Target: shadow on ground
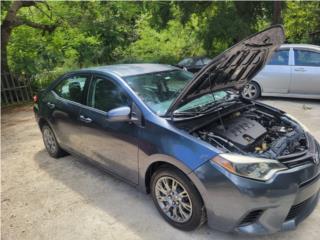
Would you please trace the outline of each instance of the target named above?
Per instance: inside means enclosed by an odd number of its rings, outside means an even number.
[[[265,238],[245,235],[234,233],[225,233],[209,229],[206,225],[195,231],[188,233],[177,230],[167,224],[161,217],[154,206],[151,198],[149,195],[139,192],[135,187],[131,186],[93,166],[85,160],[70,155],[60,159],[54,159],[48,156],[45,149],[36,153],[34,159],[42,170],[46,171],[52,178],[61,182],[73,191],[75,191],[85,199],[85,202],[101,209],[108,215],[113,217],[116,221],[126,225],[127,228],[133,231],[143,239],[147,239],[157,236],[161,231],[165,231],[167,236],[169,235],[174,236],[173,239],[180,239],[180,237],[184,239],[194,238],[201,239],[212,239],[213,235],[215,239],[248,239]],[[149,228],[146,232],[142,230],[145,222],[148,222]],[[282,239],[283,233],[279,233],[271,236]],[[160,238],[160,235],[155,239]]]

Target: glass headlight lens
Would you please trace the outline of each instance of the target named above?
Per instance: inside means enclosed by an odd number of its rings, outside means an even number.
[[[269,180],[277,172],[288,168],[276,160],[260,158],[251,157],[233,154],[221,154],[212,159],[212,161],[234,174],[245,177],[258,180],[265,181]]]
[[[293,120],[301,126],[304,131],[309,132],[310,132],[308,128],[302,123],[294,117],[291,115],[287,113],[286,112],[285,116],[288,117],[288,118]]]

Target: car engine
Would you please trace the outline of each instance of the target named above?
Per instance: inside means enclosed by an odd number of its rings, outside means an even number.
[[[246,150],[252,148],[252,145],[267,132],[266,128],[265,128],[258,122],[252,119],[241,116],[229,119],[223,124],[220,124],[216,126],[212,127],[211,131],[220,136],[231,141],[239,147]]]
[[[253,106],[242,110],[233,112],[225,116],[219,118],[199,129],[194,130],[190,133],[196,136],[222,150],[228,152],[236,152],[242,154],[255,156],[264,158],[277,159],[278,157],[300,152],[303,152],[307,147],[307,141],[303,129],[296,123],[284,115],[280,114],[273,114],[271,110],[261,109],[257,106]]]

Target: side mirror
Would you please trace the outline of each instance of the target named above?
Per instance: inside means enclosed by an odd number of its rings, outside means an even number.
[[[113,110],[108,111],[107,116],[107,120],[111,122],[123,122],[130,121],[130,114],[131,110],[130,107],[126,106],[122,107],[120,107],[112,109]]]

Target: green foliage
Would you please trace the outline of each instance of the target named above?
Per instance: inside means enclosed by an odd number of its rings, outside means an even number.
[[[320,31],[320,1],[316,1],[312,2],[287,2],[287,8],[284,15],[284,21],[286,33],[287,38],[289,42],[293,43],[302,42],[307,43],[312,42],[315,44],[320,44],[320,33],[318,33],[318,37],[313,40],[310,34],[316,31]]]
[[[1,6],[1,24],[5,16],[6,15],[9,8],[11,4],[11,2],[9,1],[2,1],[0,2]]]
[[[173,20],[169,20],[165,29],[157,30],[151,27],[150,22],[151,15],[145,14],[138,22],[136,28],[139,39],[130,45],[125,54],[130,59],[134,59],[139,62],[156,62],[174,64],[176,63],[184,57],[189,56],[205,55],[205,52],[202,46],[202,42],[197,38],[200,25],[198,16],[192,15],[187,23],[184,25],[179,21]]]
[[[35,86],[44,86],[51,81],[59,74],[63,71],[95,65],[112,63],[118,60],[124,50],[130,43],[134,41],[134,30],[131,23],[135,18],[137,10],[136,6],[130,3],[100,2],[48,2],[50,10],[45,6],[39,3],[36,8],[34,7],[23,9],[19,12],[20,16],[38,23],[45,23],[47,24],[58,23],[58,27],[51,34],[26,26],[21,26],[13,30],[8,48],[8,60],[11,71],[15,73],[31,76],[35,79]]]
[[[18,16],[37,23],[54,24],[58,26],[51,34],[47,32],[27,26],[19,26],[13,30],[8,47],[8,59],[10,68],[13,73],[33,77],[36,88],[45,86],[63,72],[88,66],[127,62],[157,62],[173,64],[185,57],[192,56],[206,55],[212,57],[218,54],[236,42],[250,34],[269,26],[271,22],[273,11],[273,2],[234,2],[230,1],[220,2],[121,2],[98,2],[94,1],[84,2],[49,2],[39,2],[36,6],[20,9]],[[320,2],[282,2],[284,24],[288,41],[296,43],[320,43],[320,38],[311,38],[310,33],[320,30]],[[11,2],[1,2],[1,21],[6,14]]]

